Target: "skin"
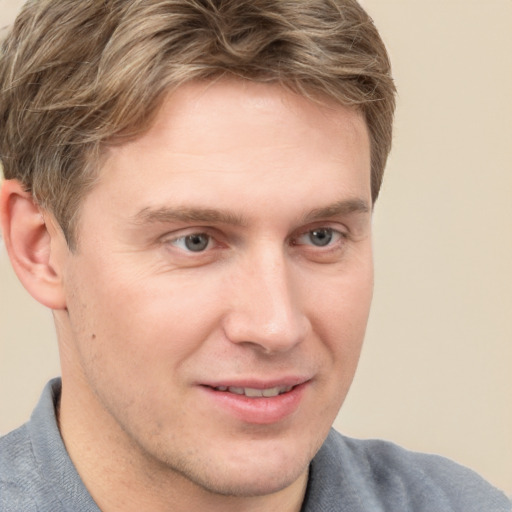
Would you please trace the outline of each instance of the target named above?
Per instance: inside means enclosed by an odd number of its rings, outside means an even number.
[[[226,510],[300,510],[307,481],[308,465],[323,442],[353,380],[366,327],[373,286],[371,233],[370,152],[366,125],[358,111],[333,104],[320,105],[276,86],[224,80],[211,84],[187,84],[165,100],[151,129],[137,140],[110,149],[96,186],[85,199],[80,210],[77,251],[70,251],[50,213],[44,212],[44,224],[29,196],[12,183],[3,188],[4,230],[9,222],[38,226],[37,248],[30,255],[46,278],[30,280],[20,263],[13,264],[30,292],[54,311],[60,345],[63,385],[59,421],[65,445],[87,488],[102,510]],[[283,414],[276,401],[266,400],[277,414],[244,412],[241,416],[216,398],[221,395],[208,386],[239,385],[261,388],[292,381],[302,384],[293,408]],[[28,242],[6,242],[12,256],[21,246],[32,247]],[[190,251],[194,241],[202,250]]]

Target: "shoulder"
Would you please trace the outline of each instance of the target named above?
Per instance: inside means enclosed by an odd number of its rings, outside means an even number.
[[[47,512],[74,511],[99,512],[99,509],[83,484],[67,452],[59,431],[55,410],[60,395],[61,383],[59,379],[48,382],[28,423],[0,439],[0,512]]]
[[[330,501],[329,510],[365,511],[365,510],[433,512],[511,512],[511,504],[504,494],[494,488],[474,472],[440,456],[416,453],[404,449],[392,443],[378,440],[359,440],[348,438],[332,430],[323,446],[313,461],[311,469],[313,480],[321,479],[324,483],[321,488],[312,481],[311,491],[323,489],[325,498]],[[341,500],[351,504],[347,509],[333,504]]]
[[[37,474],[36,463],[33,453],[27,426],[25,425],[0,438],[0,512],[5,512],[18,511],[22,510],[27,512],[36,511],[36,506],[31,497],[33,491],[32,486],[37,484],[39,479]]]

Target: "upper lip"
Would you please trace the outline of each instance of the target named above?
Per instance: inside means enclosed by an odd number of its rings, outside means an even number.
[[[209,381],[200,383],[201,385],[213,388],[224,387],[248,388],[261,390],[279,387],[294,387],[309,381],[312,377],[294,376],[287,376],[272,379],[242,378],[229,378]]]

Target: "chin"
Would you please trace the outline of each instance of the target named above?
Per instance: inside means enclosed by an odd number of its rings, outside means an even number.
[[[268,495],[280,492],[294,484],[300,485],[305,484],[310,460],[314,454],[297,446],[276,446],[274,442],[266,445],[258,443],[257,450],[251,449],[245,450],[241,447],[227,447],[225,451],[213,450],[208,455],[204,452],[200,455],[196,452],[194,457],[189,457],[181,460],[181,464],[174,459],[173,464],[168,463],[168,469],[175,473],[179,473],[188,483],[201,488],[211,494],[223,496],[242,497],[255,497]]]
[[[270,495],[280,492],[296,483],[301,477],[307,474],[308,464],[302,465],[298,468],[281,468],[277,471],[265,472],[260,468],[258,472],[254,472],[254,469],[248,466],[242,471],[238,469],[233,472],[227,471],[221,475],[217,474],[214,476],[204,474],[198,477],[195,483],[200,485],[204,489],[209,492],[217,495],[237,497],[254,497]]]

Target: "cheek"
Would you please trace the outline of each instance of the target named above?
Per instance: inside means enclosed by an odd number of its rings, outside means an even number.
[[[113,359],[117,368],[123,367],[124,371],[144,372],[144,368],[150,368],[152,373],[169,372],[198,348],[212,331],[219,315],[219,303],[215,299],[218,286],[212,279],[193,279],[170,272],[157,275],[135,275],[118,268],[106,278],[105,267],[102,271],[105,278],[97,285],[86,281],[79,288],[78,308],[82,310],[88,324],[80,323],[80,338],[86,340],[90,350],[95,352],[94,357],[102,357],[106,365]]]
[[[358,339],[357,333],[364,335],[373,294],[373,268],[371,258],[370,256],[363,260],[359,260],[357,267],[350,271],[341,270],[322,280],[316,284],[312,282],[307,288],[309,300],[315,309],[318,320],[332,337],[349,338],[355,337],[354,342]]]
[[[332,366],[336,386],[346,391],[350,385],[356,369],[365,335],[373,292],[373,272],[370,257],[365,263],[357,267],[357,272],[340,273],[337,277],[333,277],[323,288],[309,287],[309,296],[315,310],[311,314],[313,329],[323,344],[329,356]]]

